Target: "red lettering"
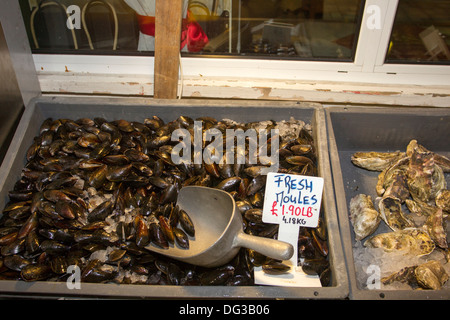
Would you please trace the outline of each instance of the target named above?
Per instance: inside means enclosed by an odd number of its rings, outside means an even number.
[[[312,207],[308,207],[307,210],[307,217],[312,217],[313,216]]]
[[[272,215],[278,216],[277,211],[278,210],[274,207],[278,204],[276,203],[278,202],[274,201],[272,206],[271,213],[272,211]]]

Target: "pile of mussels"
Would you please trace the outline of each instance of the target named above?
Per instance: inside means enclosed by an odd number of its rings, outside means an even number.
[[[34,281],[67,281],[74,266],[80,267],[81,282],[187,285],[253,285],[253,266],[262,266],[271,273],[277,273],[280,264],[252,250],[242,248],[237,256],[229,263],[220,267],[208,269],[185,264],[151,252],[143,248],[151,242],[162,246],[168,241],[167,232],[174,228],[179,219],[180,212],[175,204],[179,189],[187,185],[198,185],[221,188],[232,194],[244,218],[244,231],[249,234],[277,238],[278,225],[264,224],[261,219],[266,175],[260,175],[261,164],[227,164],[177,165],[172,162],[170,155],[175,142],[171,141],[171,133],[178,128],[192,129],[193,119],[183,116],[171,122],[165,122],[155,115],[141,122],[121,120],[109,121],[102,118],[73,120],[67,119],[46,119],[41,125],[39,134],[26,153],[26,164],[9,197],[0,219],[0,279]],[[218,121],[209,117],[201,117],[202,129],[216,128],[223,132],[227,129],[279,128],[279,172],[312,175],[317,175],[317,158],[310,126],[299,120],[258,122],[242,124],[227,120]],[[330,284],[330,275],[326,227],[322,218],[317,228],[301,228],[298,242],[299,258],[306,273],[320,275],[323,287]]]

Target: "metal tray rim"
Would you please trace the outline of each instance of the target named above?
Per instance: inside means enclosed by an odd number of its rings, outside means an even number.
[[[22,146],[25,132],[33,116],[37,104],[43,103],[52,104],[87,104],[91,103],[108,105],[143,106],[185,107],[208,106],[232,108],[258,107],[262,108],[269,107],[288,107],[308,110],[313,109],[313,121],[317,122],[318,147],[322,154],[319,158],[319,169],[330,178],[325,181],[323,204],[326,211],[330,250],[330,261],[335,269],[336,286],[320,288],[298,288],[257,286],[241,287],[209,286],[194,287],[153,286],[149,293],[142,289],[149,286],[141,285],[122,285],[123,294],[125,296],[166,297],[198,297],[263,298],[342,299],[348,298],[349,292],[349,285],[337,218],[337,214],[334,199],[333,184],[331,180],[331,167],[329,162],[328,147],[325,124],[325,116],[322,105],[315,103],[300,103],[293,101],[253,101],[235,100],[231,101],[201,100],[161,100],[115,97],[62,97],[43,96],[33,99],[27,107],[22,117],[4,161],[0,169],[0,175],[6,177],[11,170],[20,147]],[[109,284],[97,291],[99,284],[84,284],[90,289],[82,293],[67,289],[65,283],[49,282],[35,282],[30,285],[20,281],[5,281],[0,281],[0,292],[11,294],[18,290],[25,290],[19,293],[79,295],[83,294],[101,296],[122,295],[113,289],[121,287],[121,285]],[[0,184],[0,191],[4,189],[6,182],[4,179]]]

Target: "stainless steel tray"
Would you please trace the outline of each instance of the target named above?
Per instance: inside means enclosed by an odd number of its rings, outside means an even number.
[[[356,244],[353,228],[349,220],[349,210],[348,205],[351,198],[360,193],[371,195],[374,200],[376,196],[375,187],[379,173],[361,169],[353,165],[350,160],[353,153],[357,151],[389,151],[404,150],[411,139],[416,139],[428,149],[446,156],[450,156],[449,138],[450,134],[450,110],[446,108],[391,108],[369,107],[330,107],[325,109],[329,142],[329,150],[332,169],[339,223],[350,284],[350,298],[355,299],[450,299],[450,290],[410,290],[406,289],[394,290],[369,289],[357,282],[356,267],[353,248]],[[376,233],[387,232],[388,228],[382,221]],[[446,174],[447,185],[450,183],[450,175]]]
[[[320,288],[298,288],[259,286],[232,287],[226,286],[166,286],[82,283],[80,289],[68,289],[66,283],[46,282],[0,281],[0,295],[49,296],[115,297],[124,298],[152,297],[165,298],[252,298],[337,299],[347,298],[349,293],[348,280],[337,219],[328,153],[324,110],[319,104],[287,102],[210,101],[203,100],[161,101],[150,99],[85,97],[40,97],[33,101],[26,109],[0,170],[0,207],[3,208],[8,198],[7,194],[19,177],[25,162],[25,154],[33,139],[38,133],[42,121],[48,117],[76,119],[83,117],[102,117],[108,120],[123,119],[134,121],[157,115],[166,121],[175,119],[182,114],[191,117],[210,116],[220,119],[227,118],[242,122],[272,119],[277,121],[294,117],[312,124],[319,155],[319,174],[326,179],[323,194],[323,204],[328,231],[329,257],[332,270],[332,286]]]

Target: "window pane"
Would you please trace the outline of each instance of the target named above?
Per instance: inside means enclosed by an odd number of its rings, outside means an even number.
[[[359,30],[359,22],[363,0],[244,0],[222,1],[204,0],[202,1],[190,1],[189,9],[208,37],[208,42],[201,51],[203,53],[302,58],[310,59],[352,60]]]
[[[410,63],[414,62],[425,63],[429,63],[446,64],[450,63],[450,52],[449,48],[450,40],[450,0],[431,0],[427,1],[419,0],[400,0],[397,11],[391,36],[390,43],[386,59],[386,63],[397,63],[401,62]]]
[[[70,53],[90,54],[114,52],[121,54],[128,52],[134,52],[138,49],[139,27],[135,11],[126,4],[124,0],[63,0],[41,1],[19,0],[25,24],[33,52]]]
[[[220,55],[285,58],[313,60],[318,59],[348,61],[352,60],[354,56],[364,0],[184,0],[181,45],[182,52],[200,55],[216,56]],[[46,0],[42,1],[19,0],[33,51],[56,53],[66,52],[88,54],[152,54],[154,47],[155,0]]]

